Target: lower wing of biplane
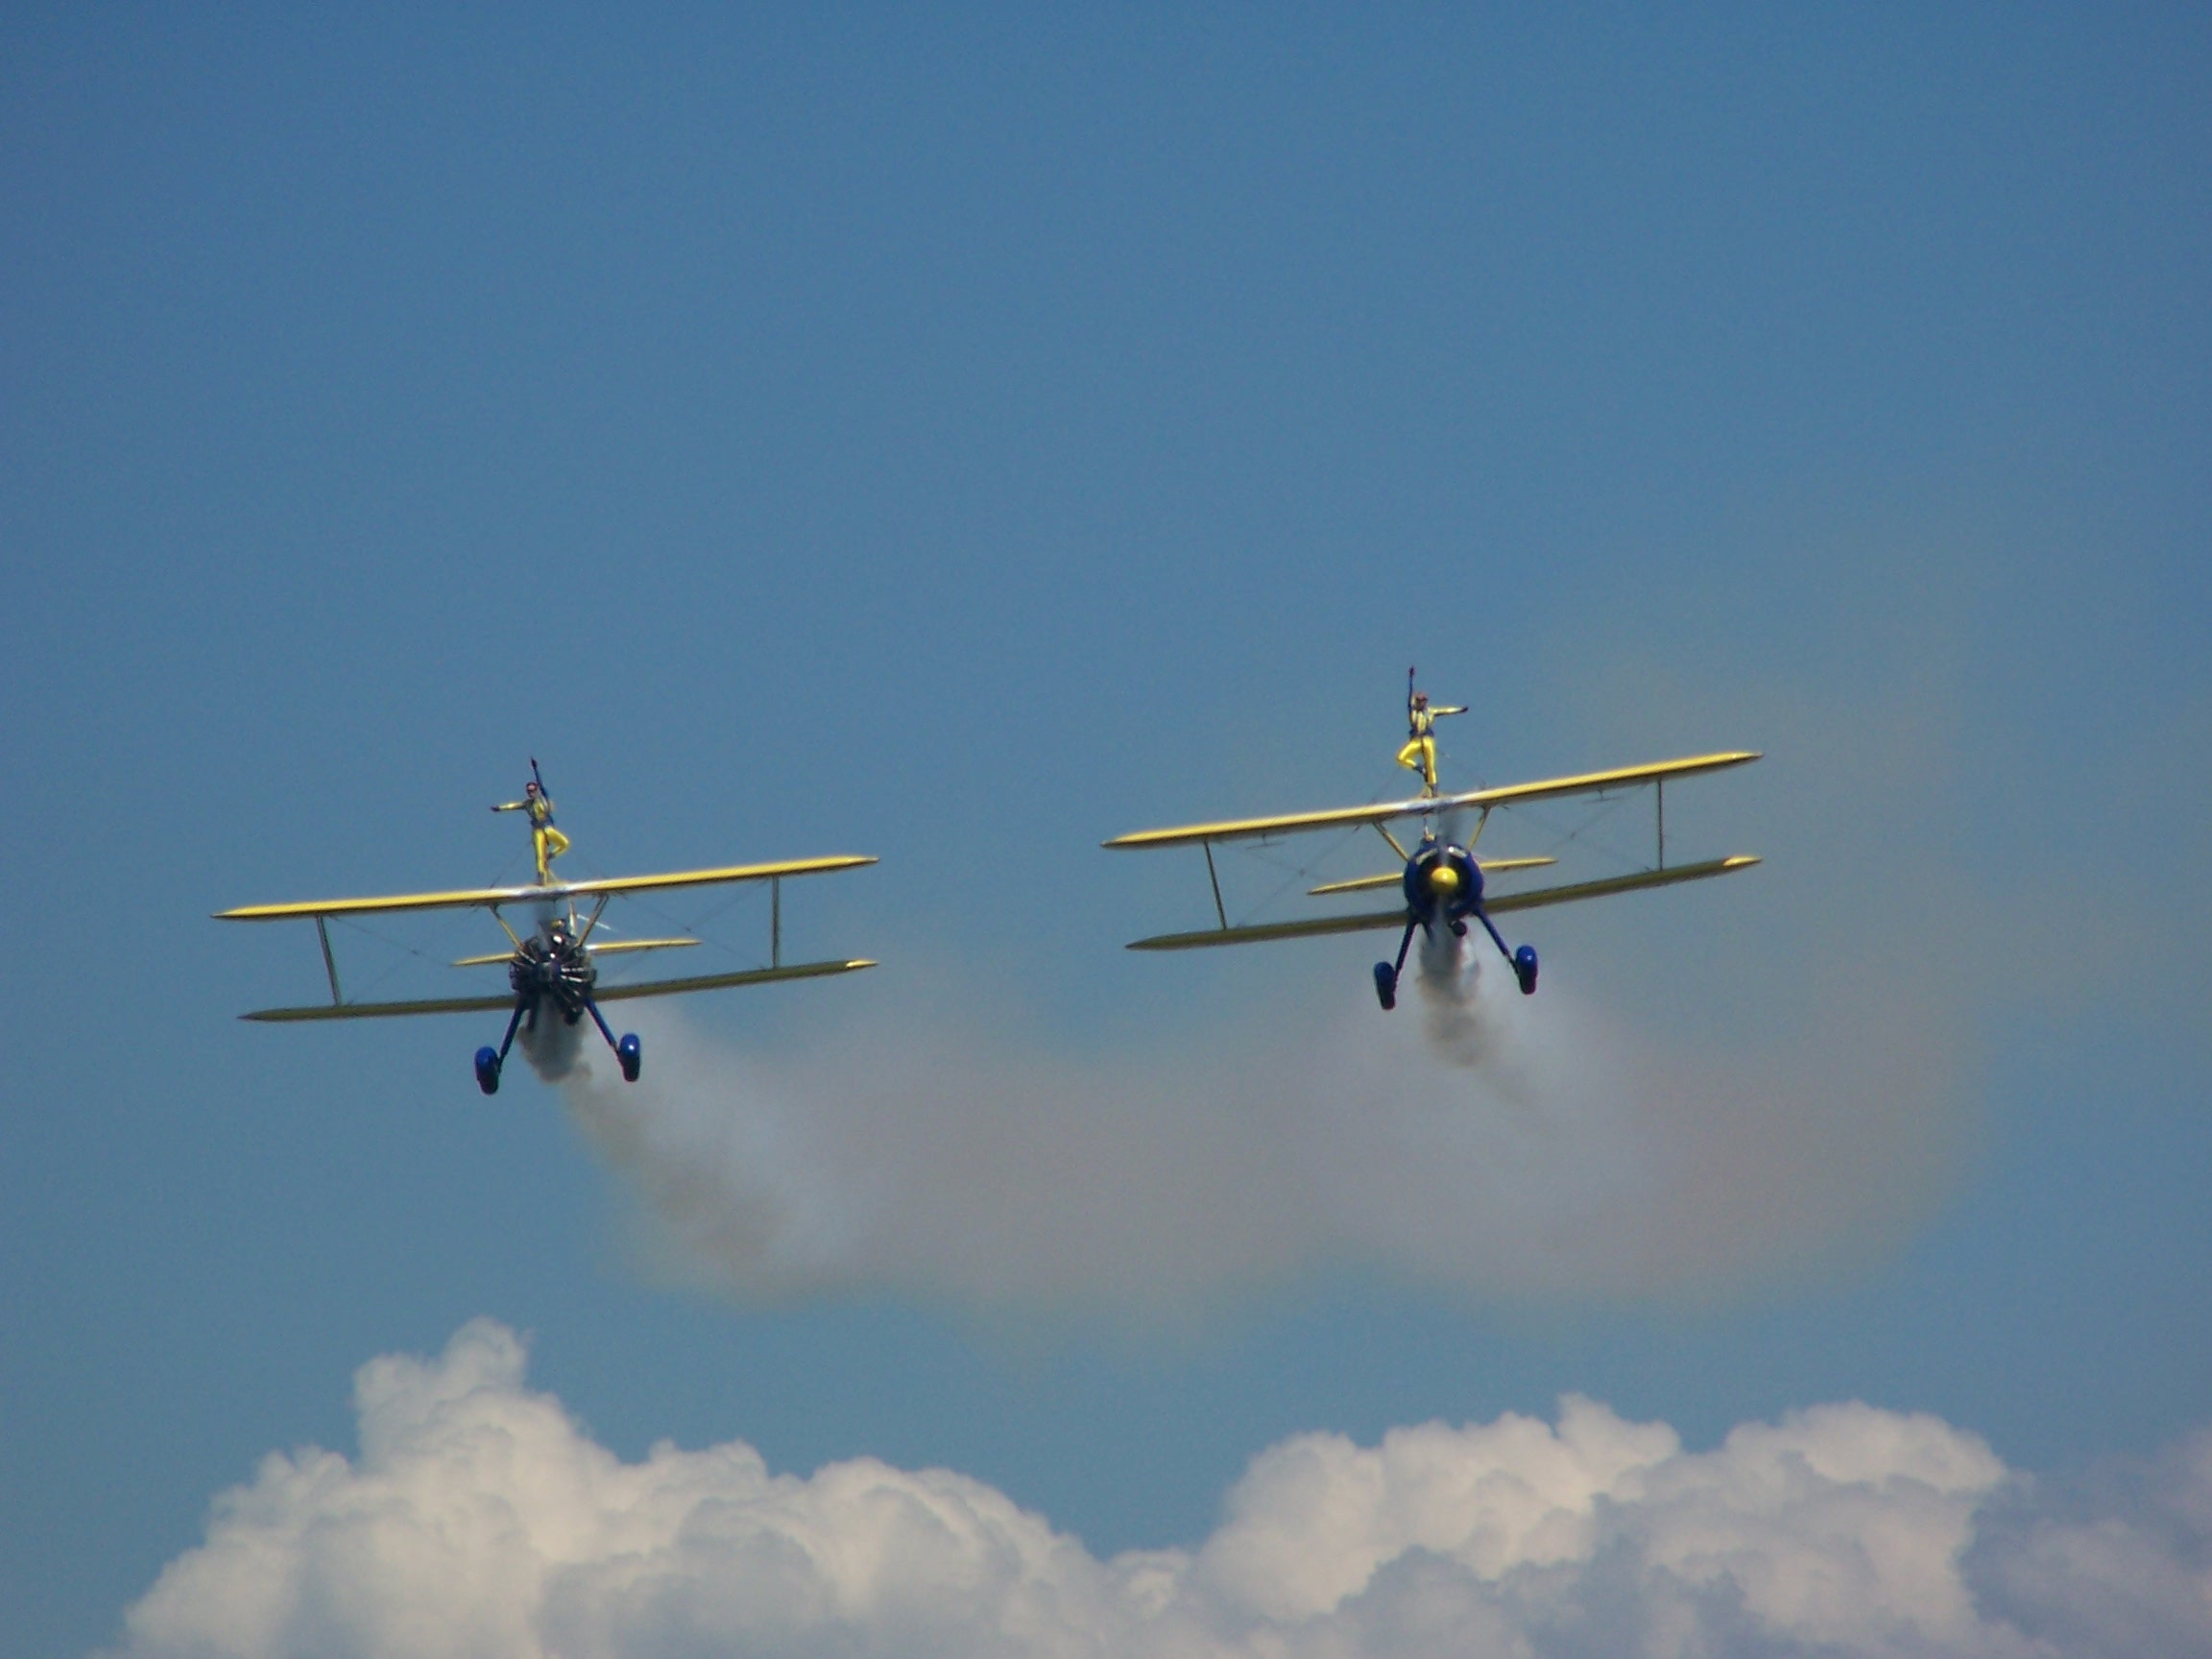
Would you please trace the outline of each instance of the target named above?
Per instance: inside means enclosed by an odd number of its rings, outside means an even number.
[[[332,996],[328,1003],[260,1010],[240,1016],[249,1021],[279,1022],[510,1011],[503,1042],[478,1049],[474,1069],[483,1093],[495,1094],[507,1056],[519,1031],[528,1049],[535,1039],[549,1056],[565,1052],[561,1039],[588,1015],[614,1053],[625,1080],[636,1081],[641,1068],[641,1045],[635,1033],[616,1038],[600,1011],[600,1003],[832,975],[873,967],[871,959],[844,959],[790,964],[781,961],[781,883],[784,878],[873,865],[873,856],[838,855],[749,865],[559,883],[246,906],[216,913],[217,919],[238,921],[314,920]],[[362,1002],[344,999],[327,926],[330,918],[473,907],[488,911],[511,942],[509,951],[460,958],[455,967],[508,966],[508,995]],[[769,967],[613,985],[598,983],[598,960],[612,954],[696,946],[696,938],[594,939],[609,900],[621,895],[764,880],[772,890]],[[531,913],[528,932],[518,932],[505,913],[510,907]]]
[[[1509,948],[1491,919],[1510,912],[1709,878],[1757,865],[1759,858],[1743,854],[1670,867],[1665,856],[1665,788],[1668,781],[1736,766],[1760,758],[1756,752],[1726,752],[1500,787],[1348,807],[1133,832],[1103,843],[1110,850],[1199,845],[1205,853],[1218,926],[1132,941],[1131,950],[1170,950],[1394,928],[1403,929],[1395,960],[1376,963],[1373,974],[1381,1005],[1390,1010],[1413,933],[1442,926],[1458,937],[1479,922],[1504,956],[1525,995],[1535,990],[1539,961],[1533,945]],[[1518,804],[1577,796],[1600,798],[1649,785],[1656,798],[1657,848],[1654,866],[1623,875],[1491,897],[1485,893],[1487,876],[1552,864],[1551,857],[1478,859],[1473,851],[1492,811]],[[1398,887],[1404,902],[1386,910],[1231,926],[1212,852],[1216,842],[1257,841],[1361,825],[1374,827],[1404,863],[1397,872],[1323,884],[1309,891],[1314,897]],[[1389,830],[1391,821],[1420,818],[1424,830],[1417,847],[1409,851]],[[1453,830],[1459,817],[1476,813],[1474,830],[1461,841]]]

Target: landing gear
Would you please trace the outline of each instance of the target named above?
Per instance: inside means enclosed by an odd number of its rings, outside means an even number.
[[[526,1013],[533,1015],[533,1030],[535,1026],[535,1001],[518,1000],[512,1015],[501,1044],[496,1049],[487,1046],[477,1051],[474,1062],[476,1079],[483,1094],[490,1096],[497,1092],[503,1064]]]
[[[1377,995],[1382,1007],[1386,1012],[1395,1008],[1397,988],[1414,930],[1422,925],[1417,918],[1407,923],[1394,962],[1378,962],[1373,970]]]
[[[599,1011],[595,1000],[587,999],[584,1004],[615,1055],[625,1082],[636,1082],[641,1067],[641,1044],[636,1034],[625,1034],[618,1042]]]
[[[1522,995],[1532,995],[1536,988],[1538,970],[1537,953],[1533,946],[1525,944],[1516,950],[1507,946],[1484,911],[1478,910],[1477,914],[1514,972]]]

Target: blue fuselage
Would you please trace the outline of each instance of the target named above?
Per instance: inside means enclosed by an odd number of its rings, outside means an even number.
[[[1450,924],[1473,914],[1479,905],[1483,885],[1480,868],[1468,849],[1450,842],[1425,841],[1407,862],[1402,885],[1409,911],[1425,927],[1440,921]]]

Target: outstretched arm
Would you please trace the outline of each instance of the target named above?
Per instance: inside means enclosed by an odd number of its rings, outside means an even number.
[[[516,810],[527,810],[529,803],[525,801],[519,801],[493,805],[490,809],[495,812],[500,812]]]

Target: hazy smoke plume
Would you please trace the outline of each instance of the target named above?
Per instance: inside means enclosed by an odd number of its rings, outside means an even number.
[[[1327,1263],[1356,1263],[1482,1294],[1703,1294],[1894,1238],[1938,1189],[1960,1122],[1953,1005],[1905,975],[1835,970],[1804,992],[1816,1016],[1804,1027],[1715,1055],[1618,1030],[1555,975],[1535,999],[1448,957],[1423,964],[1418,1005],[1390,1018],[1350,998],[1332,1024],[1283,1022],[1178,1050],[1080,1060],[1023,1051],[944,1014],[919,1013],[794,1055],[755,1058],[696,1036],[673,1011],[640,1009],[649,1057],[642,1081],[624,1087],[596,1052],[566,1088],[577,1121],[657,1216],[671,1265],[744,1296],[872,1286],[974,1302],[1190,1306]]]
[[[668,1264],[744,1297],[878,1288],[963,1301],[1160,1309],[1206,1304],[1323,1265],[1366,1268],[1482,1297],[1715,1297],[1779,1275],[1849,1269],[1902,1241],[1948,1189],[1977,1120],[1981,1022],[1993,1002],[2034,989],[2038,961],[2018,903],[1962,853],[1939,805],[1955,797],[1956,756],[1924,690],[1904,680],[1843,708],[1767,694],[1703,709],[1640,670],[1600,700],[1648,713],[1657,730],[1607,741],[1607,753],[1668,754],[1672,731],[1747,733],[1776,755],[1670,802],[1676,847],[1766,854],[1767,867],[1708,887],[1508,916],[1510,937],[1545,950],[1542,989],[1525,998],[1486,936],[1418,943],[1399,1011],[1382,1015],[1366,987],[1366,968],[1395,937],[1302,945],[1314,1000],[1221,1019],[1202,1034],[1105,1052],[1060,1051],[1007,1025],[1003,1000],[936,977],[935,999],[825,1026],[820,1040],[779,1054],[739,1053],[692,1033],[682,1005],[631,1004],[648,1043],[644,1080],[625,1089],[600,1048],[565,1094],[580,1125],[658,1218]],[[1559,878],[1601,872],[1600,855],[1650,856],[1642,798],[1567,851]],[[1531,828],[1501,824],[1486,844],[1500,854],[1546,851]],[[920,977],[892,965],[871,999]],[[1199,984],[1232,977],[1207,961]]]
[[[989,1485],[948,1470],[902,1471],[867,1458],[778,1476],[742,1441],[686,1453],[664,1443],[630,1465],[589,1438],[553,1399],[525,1389],[520,1343],[482,1319],[459,1332],[441,1359],[379,1358],[358,1374],[359,1458],[313,1449],[266,1457],[253,1482],[217,1500],[204,1545],[174,1561],[128,1616],[124,1659],[643,1659],[706,1653],[1310,1658],[1455,1653],[1548,1659],[1826,1656],[1830,1659],[2115,1659],[2212,1651],[2212,1435],[2197,1435],[2120,1496],[2090,1506],[2043,1501],[1977,1437],[1933,1418],[1839,1404],[1737,1429],[1713,1452],[1685,1452],[1673,1431],[1569,1397],[1555,1425],[1509,1414],[1488,1424],[1395,1429],[1370,1448],[1333,1434],[1302,1434],[1261,1453],[1227,1500],[1223,1524],[1196,1549],[1133,1551],[1103,1561]]]
[[[563,1081],[574,1071],[583,1054],[583,1037],[589,1027],[580,1022],[573,1026],[550,1012],[534,1025],[517,1030],[517,1046],[541,1080],[551,1082]]]
[[[1499,1055],[1505,1036],[1503,1012],[1492,1010],[1484,998],[1483,965],[1472,934],[1458,939],[1440,928],[1433,936],[1418,935],[1416,948],[1419,970],[1415,981],[1420,1000],[1425,1033],[1435,1054],[1458,1067],[1474,1067]]]

